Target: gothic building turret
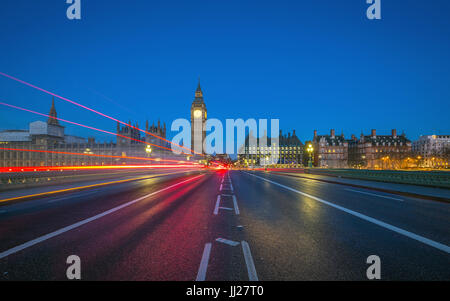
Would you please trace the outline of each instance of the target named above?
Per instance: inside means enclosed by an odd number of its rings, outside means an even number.
[[[47,124],[51,125],[55,125],[59,126],[59,123],[57,118],[57,114],[54,101],[54,96],[52,99],[52,103],[51,108],[49,113],[49,117],[47,121]]]
[[[117,145],[119,146],[123,146],[135,144],[140,143],[142,143],[137,140],[141,140],[141,135],[139,130],[138,129],[138,125],[137,123],[134,127],[131,125],[131,121],[129,121],[128,125],[122,126],[121,126],[118,121],[117,126],[117,132],[120,136],[117,137]],[[124,138],[127,137],[129,138]]]

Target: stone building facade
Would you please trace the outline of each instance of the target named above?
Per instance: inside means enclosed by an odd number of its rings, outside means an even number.
[[[346,139],[343,133],[339,136],[335,136],[335,130],[332,129],[329,135],[317,135],[317,131],[314,131],[313,145],[314,149],[314,166],[324,168],[400,168],[408,166],[403,164],[401,160],[407,159],[411,152],[411,141],[406,138],[405,134],[397,135],[397,131],[393,129],[390,135],[377,135],[376,130],[372,130],[370,135],[361,134],[359,139],[353,134],[350,139]]]
[[[376,130],[372,129],[370,135],[361,134],[359,140],[353,134],[351,139],[349,141],[349,167],[362,168],[400,168],[399,162],[407,157],[411,152],[411,141],[407,139],[405,134],[397,135],[397,132],[394,128],[391,132],[391,135],[377,135]]]
[[[312,143],[314,150],[314,165],[318,167],[329,168],[346,168],[348,165],[348,142],[345,138],[343,133],[337,137],[335,134],[335,130],[331,129],[329,135],[317,135],[317,131],[315,129],[313,138]]]

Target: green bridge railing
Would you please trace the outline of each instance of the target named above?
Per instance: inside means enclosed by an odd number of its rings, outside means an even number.
[[[370,170],[348,169],[306,169],[304,173],[335,176],[346,178],[351,178],[355,179],[368,180],[396,183],[419,185],[446,188],[450,188],[450,171],[404,171],[382,170]]]

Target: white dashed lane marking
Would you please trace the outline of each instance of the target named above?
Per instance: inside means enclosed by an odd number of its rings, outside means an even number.
[[[258,281],[258,279],[256,271],[251,253],[250,248],[247,242],[246,241],[242,241],[241,243],[245,261],[247,268],[248,276],[250,281]]]
[[[196,279],[196,281],[204,281],[206,278],[207,269],[211,251],[212,244],[210,243],[206,243],[204,249],[202,256]]]
[[[220,200],[221,196],[219,195],[218,194],[215,207],[214,211],[214,215],[217,215],[218,213],[219,208],[220,204]]]
[[[233,200],[233,202],[236,216],[237,215],[241,214],[240,213],[237,203],[237,201],[235,195],[232,196]]]

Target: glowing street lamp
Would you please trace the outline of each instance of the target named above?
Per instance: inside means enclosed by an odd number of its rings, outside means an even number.
[[[150,145],[147,145],[145,150],[148,155],[150,155],[152,151],[152,149]]]
[[[309,153],[309,158],[308,167],[312,167],[312,154],[314,149],[313,148],[312,144],[309,144],[307,148],[307,152]]]

